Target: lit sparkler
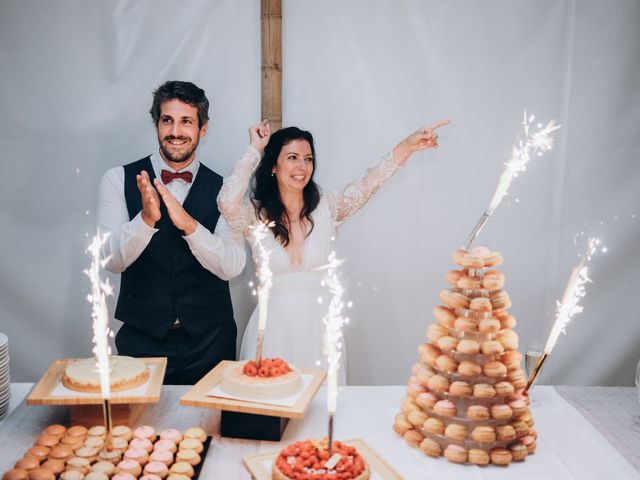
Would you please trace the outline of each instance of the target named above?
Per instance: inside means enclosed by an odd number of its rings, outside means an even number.
[[[514,178],[526,170],[527,165],[533,155],[541,156],[545,152],[549,151],[554,146],[553,132],[561,127],[552,119],[544,128],[541,123],[536,125],[537,130],[533,130],[531,126],[535,118],[534,114],[529,116],[525,110],[522,125],[523,138],[518,138],[517,145],[513,145],[511,158],[505,165],[505,169],[501,176],[496,190],[487,208],[473,229],[466,242],[463,249],[467,251],[503,198],[506,194]]]
[[[109,337],[114,335],[109,326],[109,315],[106,298],[114,293],[108,279],[103,282],[100,278],[100,268],[105,266],[107,260],[100,261],[100,251],[108,235],[101,237],[98,233],[93,239],[87,250],[92,256],[91,267],[83,272],[91,279],[91,291],[86,298],[92,305],[93,340],[94,345],[93,352],[96,359],[96,365],[99,373],[103,403],[103,412],[105,421],[106,437],[105,447],[109,450],[113,449],[111,436],[110,379],[110,359],[111,349],[109,345]]]
[[[272,273],[269,267],[269,263],[271,252],[267,250],[264,244],[264,240],[270,232],[269,227],[273,226],[273,223],[269,224],[258,221],[257,224],[250,226],[252,233],[253,240],[258,257],[256,262],[258,266],[256,273],[258,277],[259,283],[257,290],[258,294],[259,318],[258,327],[258,333],[255,362],[259,366],[261,361],[265,329],[266,329],[269,293],[272,283]]]
[[[328,365],[327,380],[327,408],[329,417],[328,434],[328,444],[330,455],[333,450],[333,426],[337,403],[338,387],[338,372],[340,365],[342,342],[342,328],[349,320],[342,315],[344,304],[342,297],[345,291],[338,278],[337,269],[342,262],[336,258],[336,254],[332,251],[329,257],[329,263],[327,267],[327,272],[324,282],[332,296],[328,309],[328,313],[323,320],[326,328],[324,347]]]
[[[556,319],[548,338],[542,355],[528,380],[525,391],[529,390],[535,381],[541,369],[544,362],[554,347],[561,333],[566,333],[566,326],[570,322],[574,315],[583,312],[583,307],[578,303],[586,294],[585,284],[590,281],[588,274],[588,264],[592,257],[599,249],[603,252],[606,252],[606,247],[600,248],[601,241],[595,237],[588,240],[588,247],[586,252],[582,256],[579,263],[573,269],[566,287],[561,301],[557,302],[557,306]]]

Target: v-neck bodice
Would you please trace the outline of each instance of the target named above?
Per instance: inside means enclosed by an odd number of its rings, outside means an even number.
[[[312,216],[314,224],[313,230],[304,240],[302,247],[302,261],[299,266],[295,266],[292,261],[291,256],[281,243],[270,232],[263,241],[266,250],[270,252],[269,267],[274,275],[286,273],[294,273],[314,270],[326,264],[333,245],[332,239],[335,235],[335,228],[328,207],[322,198]],[[258,254],[250,230],[246,228],[245,233],[253,255],[254,263],[259,264]]]

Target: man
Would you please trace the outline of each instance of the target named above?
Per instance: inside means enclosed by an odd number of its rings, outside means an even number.
[[[209,103],[204,91],[190,82],[168,81],[156,90],[150,112],[155,124],[159,145],[159,152],[135,162],[108,170],[100,183],[97,218],[99,232],[109,234],[102,253],[107,260],[106,269],[121,274],[121,286],[114,317],[124,323],[114,340],[119,354],[139,357],[154,356],[169,357],[164,384],[194,384],[222,359],[235,359],[236,329],[227,280],[239,274],[246,264],[242,233],[231,230],[217,210],[216,199],[223,179],[196,159],[197,145],[207,132]]]

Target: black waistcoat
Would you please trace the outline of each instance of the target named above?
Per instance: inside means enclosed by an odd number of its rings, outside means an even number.
[[[226,324],[228,328],[235,329],[228,282],[220,279],[201,265],[191,252],[182,232],[173,225],[163,202],[161,200],[161,218],[156,224],[157,231],[141,255],[121,274],[121,285],[115,315],[118,320],[158,338],[164,337],[177,319],[191,336],[196,336],[211,328],[222,328]],[[222,184],[222,177],[200,163],[198,172],[183,205],[186,211],[204,227],[213,233],[220,214],[217,208],[216,199]],[[125,176],[125,197],[130,219],[134,218],[142,209],[141,196],[136,184],[136,174],[143,170],[147,171],[152,182],[155,177],[150,156],[124,166]]]

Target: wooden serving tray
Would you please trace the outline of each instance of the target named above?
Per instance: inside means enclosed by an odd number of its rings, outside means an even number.
[[[50,366],[27,398],[27,405],[67,405],[71,406],[82,405],[102,405],[103,401],[101,394],[97,393],[89,395],[85,393],[77,396],[53,396],[52,393],[55,387],[60,383],[67,364],[76,359],[56,359]],[[141,359],[149,366],[155,366],[155,370],[147,381],[147,387],[144,395],[127,395],[125,390],[114,394],[110,400],[110,404],[135,404],[158,403],[167,363],[166,357],[149,357]]]
[[[379,454],[372,449],[361,439],[354,439],[350,440],[345,440],[344,443],[355,447],[368,464],[372,473],[385,480],[403,480],[403,477],[389,465],[385,461]],[[243,457],[244,464],[254,480],[272,480],[272,473],[263,466],[264,462],[269,461],[274,462],[279,452],[253,455]]]
[[[183,405],[216,409],[226,411],[296,419],[301,419],[322,383],[326,374],[322,371],[300,368],[301,373],[310,375],[314,377],[310,384],[295,404],[291,407],[215,397],[211,397],[206,394],[222,381],[223,370],[231,363],[236,363],[229,361],[222,361],[195,385],[181,398],[180,403]]]

